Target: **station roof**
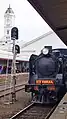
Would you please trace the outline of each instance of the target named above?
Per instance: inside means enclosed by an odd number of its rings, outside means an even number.
[[[67,0],[28,0],[31,4],[42,17],[47,23],[55,32],[66,45],[67,45]]]

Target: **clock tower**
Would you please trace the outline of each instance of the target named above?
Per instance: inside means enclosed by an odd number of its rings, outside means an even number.
[[[10,8],[10,4],[6,11],[4,15],[4,36],[6,41],[10,41],[11,39],[11,30],[14,26],[15,24],[15,16],[13,11],[11,7]]]

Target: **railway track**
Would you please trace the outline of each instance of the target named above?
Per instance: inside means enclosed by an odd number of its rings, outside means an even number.
[[[9,119],[48,119],[56,107],[58,105],[51,106],[50,104],[49,106],[47,105],[38,104],[38,105],[34,103],[33,103],[29,105],[25,108]]]
[[[13,87],[9,87],[5,90],[6,89],[0,90],[0,98],[3,97],[5,96],[3,95],[8,95],[12,93],[12,91]],[[15,91],[17,92],[25,88],[25,84],[20,84],[15,86]]]

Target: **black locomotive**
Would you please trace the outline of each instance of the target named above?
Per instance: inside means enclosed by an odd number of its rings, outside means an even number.
[[[32,54],[29,60],[29,80],[27,85],[25,85],[25,91],[27,92],[31,92],[32,100],[33,101],[37,103],[54,103],[60,100],[65,93],[67,88],[67,49],[58,49],[50,50],[46,48],[45,50],[45,48],[41,51],[40,55],[37,56],[37,55]]]

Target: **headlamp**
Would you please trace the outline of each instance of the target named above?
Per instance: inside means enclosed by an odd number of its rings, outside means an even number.
[[[46,55],[49,53],[49,49],[45,48],[42,50],[42,52],[45,56]]]

